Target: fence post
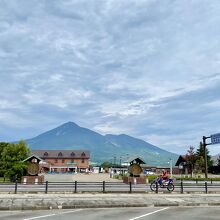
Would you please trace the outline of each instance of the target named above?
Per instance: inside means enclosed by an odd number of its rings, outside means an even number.
[[[158,193],[158,182],[156,182],[156,191],[154,192]]]
[[[15,182],[15,194],[17,194],[18,184],[17,179]]]
[[[208,186],[206,181],[205,183],[205,192],[207,195],[208,191]]]
[[[181,194],[183,194],[183,181],[181,179]]]
[[[77,181],[75,181],[75,186],[74,193],[77,193]]]
[[[49,193],[48,192],[48,181],[46,181],[45,190],[45,194]]]
[[[132,193],[132,182],[129,182],[129,193]]]
[[[105,193],[105,181],[103,181],[103,193]]]

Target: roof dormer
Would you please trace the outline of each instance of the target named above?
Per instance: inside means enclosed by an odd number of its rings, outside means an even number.
[[[48,152],[44,152],[43,156],[46,157],[48,157]]]

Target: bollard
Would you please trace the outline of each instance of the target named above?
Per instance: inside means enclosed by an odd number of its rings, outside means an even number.
[[[213,181],[211,178],[211,183],[212,185]]]
[[[158,195],[158,182],[156,182],[156,191],[155,191]]]
[[[132,182],[129,182],[129,193],[132,193]]]
[[[208,191],[208,186],[206,181],[205,183],[205,192],[207,195]]]
[[[198,184],[198,179],[196,179],[196,184]]]
[[[17,179],[15,182],[15,194],[17,194],[18,184]]]
[[[103,181],[103,193],[105,193],[105,181]]]
[[[74,193],[77,193],[77,181],[75,181],[75,186]]]
[[[181,179],[181,194],[183,194],[183,181]]]
[[[48,192],[48,181],[46,181],[45,190],[45,194],[49,193]]]

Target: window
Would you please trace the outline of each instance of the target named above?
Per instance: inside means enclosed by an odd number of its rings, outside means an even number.
[[[81,161],[81,163],[84,163],[85,162],[83,158]]]
[[[63,156],[62,152],[59,152],[58,157],[62,157]]]
[[[85,157],[85,153],[84,152],[80,155],[83,157]]]
[[[31,162],[36,163],[37,163],[37,159],[35,158],[34,157],[31,161]]]
[[[66,160],[62,159],[62,163],[65,163],[65,161]]]
[[[71,157],[74,157],[75,155],[75,153],[73,151],[71,154]]]
[[[47,157],[48,156],[48,152],[45,152],[44,155],[44,157]]]
[[[55,159],[55,163],[58,163],[58,159]]]
[[[73,159],[69,162],[74,163],[74,160]]]

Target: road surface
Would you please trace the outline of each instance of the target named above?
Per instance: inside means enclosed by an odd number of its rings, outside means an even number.
[[[220,215],[220,211],[219,207],[162,207],[136,208],[111,208],[85,209],[63,210],[29,211],[1,211],[0,216],[0,220],[47,220],[86,220],[84,219],[91,220],[146,220],[168,220],[173,219],[184,220],[188,219],[193,220],[218,220]]]

